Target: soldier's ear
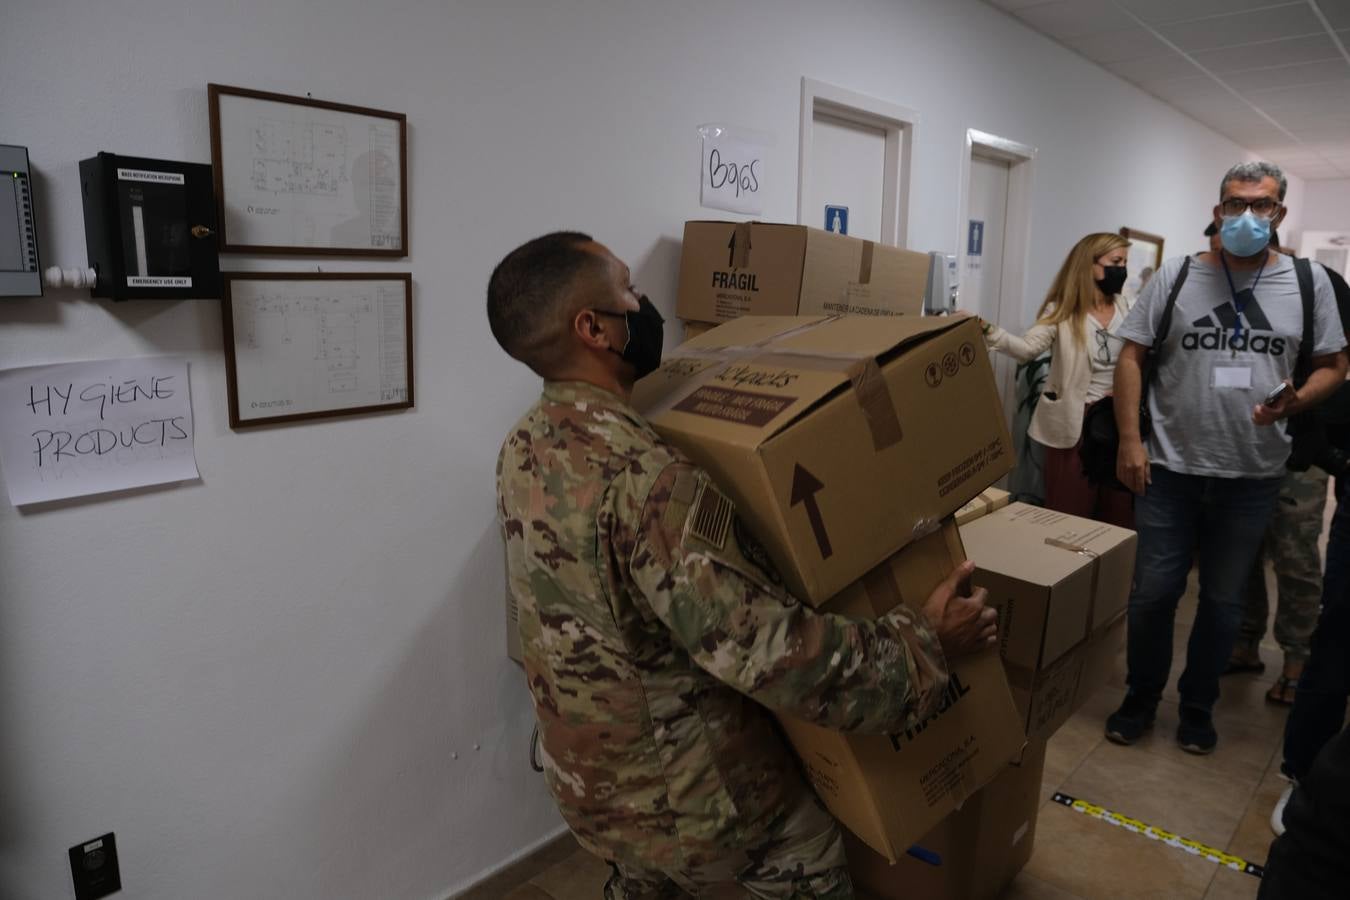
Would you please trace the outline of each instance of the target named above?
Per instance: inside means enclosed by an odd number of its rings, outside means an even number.
[[[574,333],[585,346],[599,350],[607,350],[613,342],[608,330],[610,326],[605,320],[605,316],[599,314],[592,308],[583,308],[574,315],[572,324]]]

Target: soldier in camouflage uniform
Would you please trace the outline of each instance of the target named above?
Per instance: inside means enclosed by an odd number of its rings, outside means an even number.
[[[494,335],[506,351],[545,378],[543,396],[511,431],[498,458],[498,497],[512,590],[518,601],[524,664],[538,719],[546,783],[579,843],[613,865],[605,897],[626,900],[697,895],[702,886],[736,880],[758,898],[852,898],[838,827],[807,788],[766,707],[834,728],[890,733],[916,724],[938,709],[947,680],[946,657],[992,644],[994,611],[984,606],[983,591],[964,598],[957,587],[971,568],[959,569],[918,614],[902,608],[871,623],[816,612],[786,594],[729,500],[701,469],[660,438],[627,401],[634,379],[657,366],[661,317],[630,287],[627,267],[584,234],[558,233],[528,242],[499,263],[488,288],[488,314]]]
[[[1289,471],[1283,479],[1278,501],[1259,557],[1248,584],[1240,633],[1229,663],[1228,672],[1257,672],[1265,670],[1257,649],[1266,632],[1269,606],[1265,577],[1266,558],[1272,562],[1279,590],[1273,633],[1284,654],[1283,671],[1266,696],[1273,702],[1292,705],[1298,681],[1308,657],[1310,640],[1320,612],[1323,580],[1318,544],[1323,526],[1328,492],[1328,475],[1318,467],[1305,471]]]

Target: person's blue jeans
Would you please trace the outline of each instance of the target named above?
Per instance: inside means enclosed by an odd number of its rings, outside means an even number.
[[[1261,545],[1283,479],[1235,479],[1179,474],[1154,465],[1146,492],[1136,499],[1135,511],[1138,547],[1133,587],[1129,602],[1127,660],[1129,693],[1156,704],[1169,679],[1172,656],[1175,613],[1193,562],[1198,555],[1200,583],[1199,603],[1188,645],[1186,667],[1177,685],[1183,705],[1210,712],[1219,696],[1219,677],[1227,662],[1240,626],[1247,577]]]
[[[1337,504],[1328,539],[1321,611],[1311,642],[1310,657],[1299,680],[1294,705],[1286,722],[1283,773],[1297,779],[1305,778],[1322,747],[1342,729],[1350,696],[1350,481],[1338,478],[1336,485]]]

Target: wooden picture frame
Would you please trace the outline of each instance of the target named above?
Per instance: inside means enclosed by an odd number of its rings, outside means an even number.
[[[208,89],[211,146],[220,252],[235,253],[401,258],[408,256],[407,121],[405,114],[210,83]]]
[[[411,274],[406,272],[314,273],[292,272],[225,272],[221,309],[229,407],[229,425],[233,429],[410,408],[414,405]]]
[[[1128,274],[1125,288],[1135,296],[1139,294],[1153,274],[1159,270],[1163,262],[1164,237],[1156,234],[1126,227],[1121,227],[1118,232],[1122,237],[1131,242],[1127,264]]]

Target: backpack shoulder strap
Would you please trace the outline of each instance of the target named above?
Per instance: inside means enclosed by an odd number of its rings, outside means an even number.
[[[1311,264],[1308,259],[1295,257],[1293,261],[1302,303],[1302,336],[1294,375],[1295,387],[1301,386],[1311,372],[1314,346],[1314,301],[1315,297]]]
[[[1143,366],[1141,392],[1141,404],[1147,408],[1150,385],[1156,374],[1163,346],[1169,333],[1177,300],[1181,289],[1187,277],[1192,260],[1191,256],[1186,256],[1172,284],[1162,315],[1158,330],[1152,345],[1147,349]]]
[[[1169,333],[1176,303],[1181,289],[1187,277],[1191,263],[1191,256],[1186,256],[1183,260],[1181,267],[1173,283],[1164,308],[1157,335],[1151,349],[1160,350]]]

